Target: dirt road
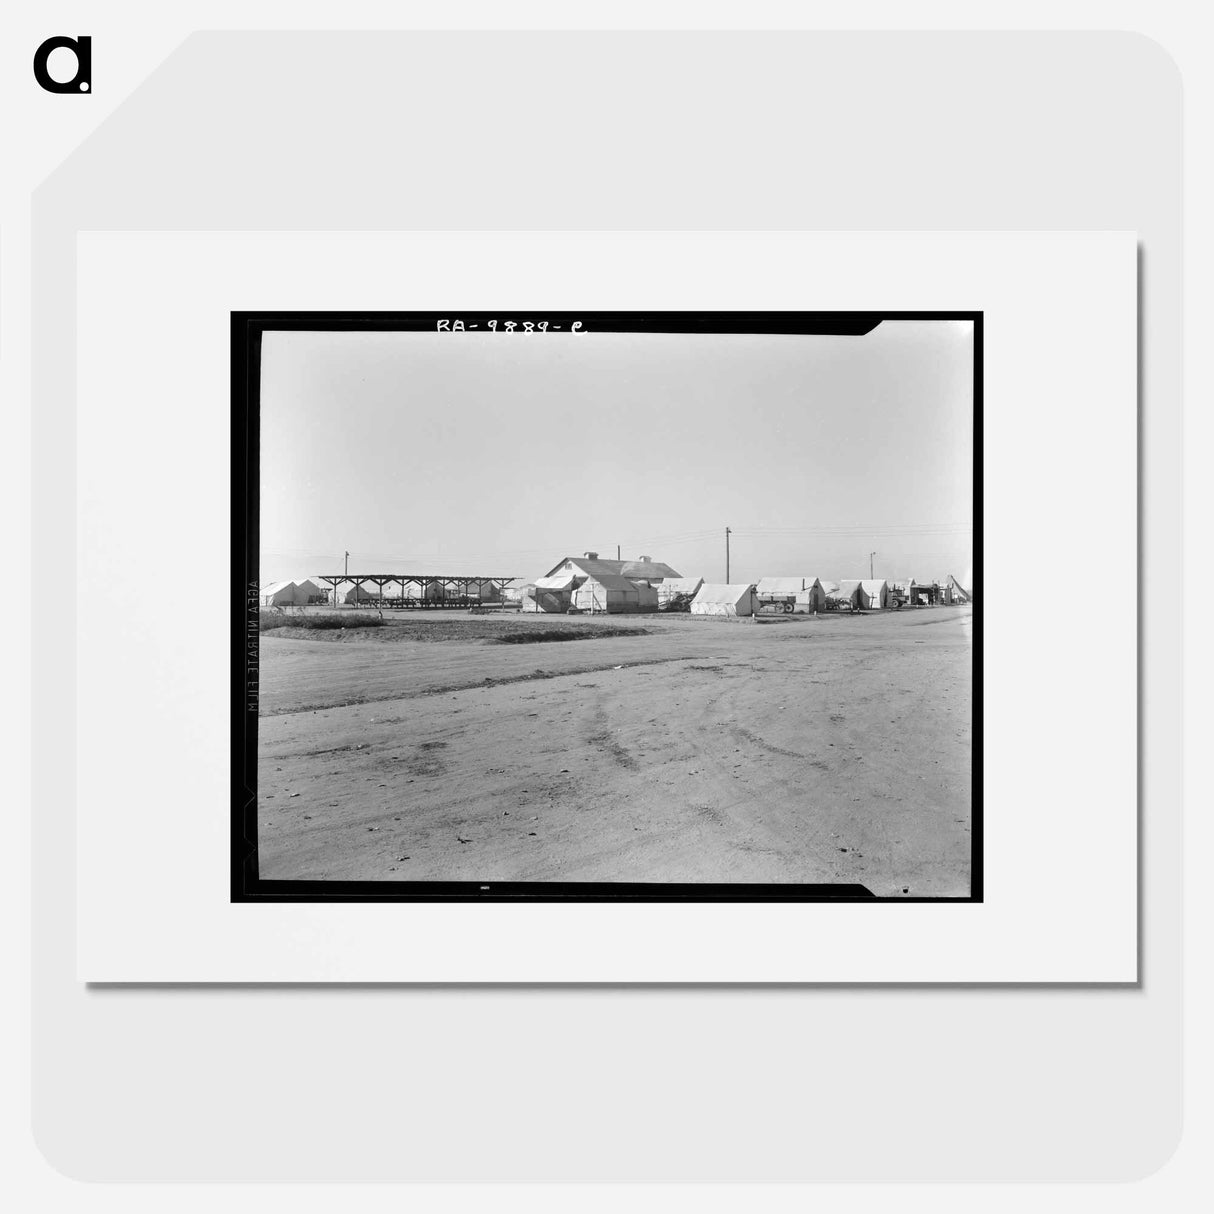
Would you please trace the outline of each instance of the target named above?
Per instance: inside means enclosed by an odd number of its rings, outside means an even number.
[[[971,609],[930,608],[852,617],[796,617],[759,624],[688,617],[633,617],[623,622],[648,634],[510,646],[492,641],[496,620],[468,616],[468,629],[428,644],[391,629],[319,639],[266,634],[261,641],[259,854],[262,877],[347,880],[860,882],[879,895],[964,895],[969,892],[971,796]]]

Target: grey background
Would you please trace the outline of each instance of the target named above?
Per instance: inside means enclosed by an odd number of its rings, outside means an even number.
[[[1143,982],[1135,989],[241,989],[84,989],[73,981],[73,603],[56,595],[34,612],[34,826],[34,1130],[42,1151],[64,1173],[84,1179],[549,1179],[553,1180],[1124,1179],[1144,1176],[1165,1162],[1180,1138],[1180,596],[1148,597],[1143,612]],[[1180,569],[1180,76],[1159,46],[1135,35],[417,34],[200,34],[187,41],[34,195],[34,584],[52,584],[74,555],[74,236],[79,229],[523,228],[1136,229],[1142,241],[1143,585],[1160,585]],[[1100,401],[1092,401],[1093,453],[1099,450]]]

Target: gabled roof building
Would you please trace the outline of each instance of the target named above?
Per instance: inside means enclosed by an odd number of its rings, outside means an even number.
[[[670,566],[662,562],[654,561],[646,555],[634,560],[615,560],[600,558],[598,553],[591,551],[578,557],[566,556],[542,579],[537,579],[537,586],[548,579],[564,573],[572,573],[574,577],[593,577],[601,575],[611,575],[622,576],[630,580],[653,582],[682,576]]]

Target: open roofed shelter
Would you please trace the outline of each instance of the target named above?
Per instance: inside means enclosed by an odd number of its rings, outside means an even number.
[[[913,605],[935,605],[944,601],[941,585],[934,580],[923,580],[911,578],[908,588],[909,601]]]
[[[421,596],[424,601],[435,603],[453,600],[461,604],[468,602],[501,602],[502,592],[498,585],[490,581],[471,579],[450,578],[441,580],[437,579],[426,582],[423,586]],[[402,593],[406,590],[407,586],[402,586]]]
[[[330,587],[334,602],[341,601],[348,603],[375,602],[389,608],[410,608],[419,607],[442,608],[502,602],[507,588],[517,581],[517,577],[404,573],[365,573],[344,572],[337,574],[317,574],[314,581]]]

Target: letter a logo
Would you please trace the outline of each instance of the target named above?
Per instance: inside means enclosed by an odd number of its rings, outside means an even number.
[[[38,84],[48,92],[64,94],[72,93],[79,94],[91,92],[91,36],[80,36],[74,39],[63,36],[48,38],[36,50],[33,60],[33,71]],[[53,79],[46,68],[51,53],[58,49],[71,50],[76,58],[77,70],[72,80],[61,82]]]

